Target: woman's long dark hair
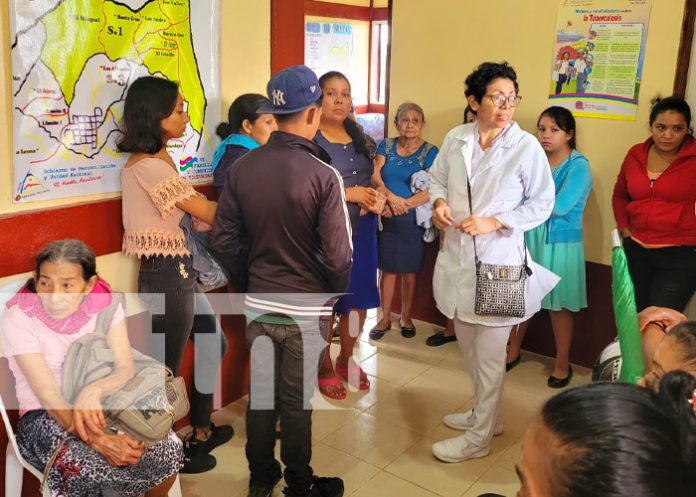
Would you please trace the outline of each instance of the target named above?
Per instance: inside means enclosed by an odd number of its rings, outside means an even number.
[[[228,111],[228,122],[223,122],[218,125],[216,129],[216,133],[222,140],[233,134],[238,134],[242,132],[242,125],[244,120],[248,120],[253,124],[260,116],[258,109],[265,103],[269,102],[268,98],[260,94],[248,93],[235,98]]]
[[[689,105],[682,97],[675,95],[666,98],[656,97],[652,100],[651,111],[649,117],[649,124],[652,126],[657,116],[666,111],[672,111],[681,114],[686,122],[689,134],[693,135],[693,130],[691,126],[692,113]]]
[[[550,106],[541,113],[537,122],[537,129],[541,118],[546,116],[553,120],[560,129],[571,135],[568,145],[571,149],[576,149],[576,122],[571,112],[566,108],[558,106]]]
[[[375,155],[376,145],[373,139],[364,133],[363,128],[351,117],[347,117],[343,122],[344,129],[350,137],[357,152],[364,155],[370,159]],[[329,80],[337,78],[346,81],[350,88],[350,82],[344,74],[338,71],[329,71],[321,76],[319,79],[320,88],[324,89],[325,85]]]
[[[565,391],[551,398],[542,409],[542,422],[552,434],[554,442],[547,460],[553,497],[693,497],[696,493],[696,420],[690,400],[696,387],[696,378],[677,370],[663,377],[658,394],[644,388],[620,383],[593,383]]]
[[[179,91],[177,83],[158,77],[147,76],[139,78],[132,83],[127,92],[122,122],[124,135],[116,145],[120,152],[156,154],[164,145],[161,121],[170,115],[174,111]]]

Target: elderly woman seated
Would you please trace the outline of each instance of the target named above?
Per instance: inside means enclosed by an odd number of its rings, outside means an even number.
[[[37,256],[34,276],[7,304],[7,310],[2,325],[4,351],[15,379],[20,418],[17,429],[17,439],[22,456],[37,469],[45,472],[47,465],[46,483],[55,496],[82,497],[105,495],[136,496],[144,493],[148,497],[165,496],[175,480],[183,459],[181,443],[173,432],[153,446],[146,448],[143,443],[126,435],[105,430],[106,424],[101,400],[120,390],[134,374],[134,365],[126,328],[125,311],[120,305],[110,324],[107,341],[114,354],[114,369],[111,374],[84,387],[71,406],[61,394],[62,366],[71,344],[82,337],[95,331],[98,314],[112,303],[110,286],[96,274],[95,255],[82,241],[63,240],[49,244]]]

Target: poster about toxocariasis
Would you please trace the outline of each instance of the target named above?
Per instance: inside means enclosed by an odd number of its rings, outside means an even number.
[[[613,119],[634,120],[637,109],[649,22],[651,0],[560,0],[550,67],[549,104],[565,107],[578,116]]]

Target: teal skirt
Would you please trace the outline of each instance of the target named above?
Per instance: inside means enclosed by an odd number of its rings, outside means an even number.
[[[526,232],[526,239],[529,251],[534,261],[558,275],[561,279],[556,287],[542,299],[542,309],[557,311],[564,309],[575,312],[587,307],[586,277],[584,251],[583,242],[565,242],[547,243],[547,222],[530,231]]]

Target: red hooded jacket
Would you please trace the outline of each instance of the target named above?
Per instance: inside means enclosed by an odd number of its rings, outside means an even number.
[[[647,176],[647,162],[648,152],[653,143],[652,138],[631,148],[624,160],[614,188],[613,197],[613,209],[618,229],[629,228],[633,237],[648,245],[665,245],[696,246],[696,140],[691,136],[686,136],[677,157],[653,183]]]

